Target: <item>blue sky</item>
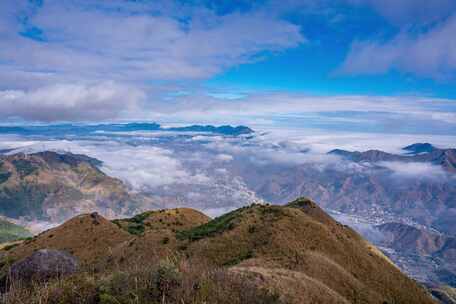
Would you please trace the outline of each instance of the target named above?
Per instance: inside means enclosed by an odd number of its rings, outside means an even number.
[[[186,1],[66,0],[20,1],[6,0],[0,3],[0,119],[6,123],[52,123],[64,121],[86,122],[148,120],[163,122],[178,122],[237,123],[263,125],[291,125],[306,128],[322,128],[327,130],[451,134],[456,132],[456,2],[452,0],[340,0]]]

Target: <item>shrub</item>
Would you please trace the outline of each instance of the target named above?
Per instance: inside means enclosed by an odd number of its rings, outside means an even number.
[[[20,176],[23,177],[31,174],[37,170],[38,168],[30,162],[31,161],[20,159],[16,159],[18,160],[13,160],[12,162]]]
[[[85,272],[48,282],[37,282],[31,285],[24,286],[13,284],[8,292],[3,295],[0,303],[15,304],[29,303],[34,304],[158,304],[164,303],[171,304],[195,303],[234,304],[248,303],[253,304],[281,304],[278,294],[259,287],[251,280],[242,275],[232,273],[228,270],[221,268],[214,268],[202,262],[184,260],[174,257],[158,262],[154,260],[142,261],[136,265],[130,265],[124,269],[120,269],[99,274]]]
[[[11,177],[11,173],[9,172],[0,172],[0,184],[4,183],[5,182]]]
[[[181,285],[182,276],[177,267],[172,263],[168,261],[162,261],[158,266],[155,272],[152,273],[152,278],[153,288],[152,292],[157,294],[156,295],[160,298],[164,299],[170,297],[171,292],[175,289]]]
[[[176,237],[181,240],[187,239],[191,241],[194,241],[220,233],[224,232],[224,231],[233,229],[235,226],[235,221],[239,216],[239,215],[246,207],[233,211],[219,217],[218,217],[207,223],[191,229],[177,232]]]

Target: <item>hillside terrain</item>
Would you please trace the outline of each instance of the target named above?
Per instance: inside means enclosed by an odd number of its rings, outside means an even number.
[[[440,149],[428,143],[416,143],[411,145],[410,145],[403,148],[406,154],[402,155],[393,154],[377,150],[371,150],[363,152],[356,151],[352,152],[338,149],[330,151],[329,154],[333,154],[345,157],[355,162],[373,162],[392,161],[415,162],[429,163],[440,166],[448,172],[456,173],[456,149],[451,148],[447,149]]]
[[[128,179],[120,180],[109,176],[102,172],[102,163],[97,159],[78,154],[49,152],[41,152],[28,154],[9,152],[0,156],[0,213],[15,222],[40,231],[45,227],[58,224],[80,213],[95,212],[108,219],[129,217],[141,214],[128,220],[114,222],[129,231],[137,231],[140,235],[147,227],[142,221],[145,210],[186,206],[208,211],[212,215],[263,199],[281,204],[300,196],[308,196],[319,201],[322,207],[361,217],[370,221],[374,224],[396,222],[420,229],[420,225],[429,228],[421,231],[439,231],[440,238],[451,239],[456,227],[455,215],[456,180],[451,170],[453,149],[439,149],[430,144],[415,144],[404,148],[404,154],[393,154],[379,151],[353,152],[338,150],[329,155],[338,154],[335,162],[322,167],[311,163],[289,166],[279,166],[273,162],[261,163],[254,162],[249,158],[237,156],[220,161],[192,164],[193,175],[211,177],[198,183],[186,182],[141,190],[129,188]],[[408,229],[410,236],[397,238],[392,242],[375,244],[380,246],[407,274],[424,283],[435,285],[445,284],[455,286],[455,281],[451,249],[431,253],[423,251],[414,252],[407,249],[416,232]],[[442,169],[437,177],[415,174],[404,177],[397,175],[386,163],[413,165],[419,163]],[[201,146],[189,146],[188,141],[171,144],[167,136],[163,143],[164,147],[176,147],[174,154],[183,159],[192,151],[201,152]],[[104,132],[147,127],[139,125],[108,125],[95,128],[105,128]],[[249,146],[254,143],[254,139],[244,138],[240,141]],[[388,233],[383,228],[380,233]],[[181,132],[194,132],[186,129]],[[53,128],[49,132],[58,132]],[[308,151],[303,150],[305,156]],[[224,171],[220,171],[222,164]]]
[[[25,224],[36,220],[57,223],[61,222],[77,214],[90,211],[96,211],[108,217],[113,217],[137,213],[144,208],[154,208],[149,200],[142,196],[130,194],[128,187],[122,181],[108,176],[99,169],[100,161],[86,156],[67,153],[63,154],[47,151],[33,154],[25,154],[21,153],[9,155],[0,155],[0,214],[10,218],[22,220]]]
[[[6,242],[13,241],[29,237],[33,236],[32,235],[32,233],[26,229],[18,225],[16,225],[5,220],[1,219],[0,220],[0,244]]]
[[[399,255],[401,258],[397,261],[410,273],[418,276],[427,275],[422,280],[432,286],[440,285],[442,282],[454,286],[456,285],[456,238],[421,228],[414,227],[400,223],[386,223],[375,227],[382,233],[382,238],[378,245],[393,249],[392,255]]]
[[[375,150],[363,152],[353,152],[341,150],[334,150],[328,153],[341,159],[337,162],[322,166],[307,163],[285,168],[271,164],[256,167],[256,170],[251,170],[249,166],[234,165],[233,169],[245,180],[247,184],[259,197],[274,203],[284,203],[296,197],[306,196],[318,201],[321,206],[345,213],[380,219],[394,218],[413,221],[436,229],[444,233],[453,234],[456,229],[456,178],[455,180],[456,149],[440,149],[428,144],[415,144],[404,148],[404,154],[393,154]],[[414,171],[417,166],[419,171]]]
[[[129,301],[125,290],[116,288],[107,290],[100,287],[93,289],[94,294],[103,292],[102,298],[111,298],[113,303],[173,303],[190,302],[227,303],[215,297],[221,293],[220,286],[232,296],[238,294],[238,290],[243,284],[251,292],[255,292],[254,298],[264,298],[260,303],[434,303],[429,294],[412,280],[408,278],[379,251],[350,228],[335,221],[313,202],[307,199],[299,199],[284,206],[254,205],[236,210],[211,220],[199,212],[191,209],[178,209],[147,212],[131,218],[109,221],[95,213],[78,216],[21,244],[3,251],[3,269],[13,262],[23,259],[39,249],[52,249],[63,250],[77,257],[86,268],[97,269],[98,274],[91,279],[92,284],[104,284],[121,269],[127,287],[135,277],[133,270],[140,264],[142,270],[147,269],[148,262],[155,261],[161,266],[164,260],[169,273],[171,266],[174,280],[167,287],[167,291],[157,298],[135,286],[136,302],[132,297]],[[73,291],[65,290],[65,297],[74,297],[81,292],[81,274],[77,274],[57,284],[63,288],[71,279]],[[183,284],[189,284],[190,279],[195,287],[187,289],[187,294],[180,294]],[[257,303],[238,296],[232,303]],[[42,290],[35,286],[31,292],[34,297]],[[23,293],[16,291],[10,295],[12,299]],[[242,285],[237,284],[237,278],[244,278]],[[143,284],[141,275],[136,286]],[[207,286],[209,277],[212,283]]]

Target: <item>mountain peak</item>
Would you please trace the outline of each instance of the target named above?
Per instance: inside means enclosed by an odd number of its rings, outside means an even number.
[[[415,154],[428,153],[433,151],[436,149],[432,144],[428,143],[417,143],[410,145],[403,148],[401,149],[407,151],[407,154]]]
[[[146,212],[129,219],[112,222],[95,213],[80,215],[5,252],[5,256],[18,259],[25,258],[40,249],[64,250],[74,255],[89,267],[98,267],[104,277],[111,277],[114,265],[132,270],[131,265],[149,266],[152,257],[161,258],[170,261],[170,257],[185,256],[189,265],[204,263],[213,271],[223,269],[229,273],[232,269],[252,277],[259,275],[263,280],[258,281],[259,286],[290,298],[290,303],[318,302],[351,303],[357,302],[370,303],[390,303],[390,299],[394,299],[394,303],[432,303],[431,298],[415,282],[404,275],[386,258],[376,252],[374,247],[349,228],[340,224],[327,215],[312,200],[300,198],[284,206],[256,204],[236,210],[211,220],[197,211],[184,208]],[[145,233],[137,234],[128,233],[123,225],[135,222],[147,226]],[[279,275],[282,282],[301,282],[297,285],[279,284],[273,280]],[[185,276],[184,269],[176,267],[176,272]]]

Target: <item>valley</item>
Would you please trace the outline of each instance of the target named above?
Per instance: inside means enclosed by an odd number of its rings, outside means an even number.
[[[57,141],[45,141],[35,133],[27,135],[28,144],[15,148],[11,146],[1,154],[3,180],[0,186],[2,213],[7,219],[37,232],[53,227],[80,213],[96,212],[109,219],[129,217],[142,212],[164,208],[195,208],[213,217],[250,204],[269,202],[283,204],[300,196],[307,196],[316,200],[321,207],[337,220],[351,227],[381,249],[402,271],[431,288],[455,284],[456,271],[452,265],[453,249],[451,245],[438,247],[433,251],[419,251],[413,239],[422,234],[447,240],[452,240],[455,188],[453,149],[441,149],[429,144],[415,144],[404,148],[401,155],[379,151],[355,152],[334,149],[327,153],[316,153],[308,146],[283,141],[274,142],[265,134],[254,132],[243,134],[215,134],[207,131],[199,132],[194,127],[168,131],[148,131],[149,126],[134,125],[134,128],[147,128],[131,133],[131,127],[106,127],[102,137],[98,129],[87,131],[80,127],[78,136],[85,141],[69,139],[74,135],[56,128],[48,138]],[[144,229],[134,221],[126,224],[131,231]],[[402,225],[408,229],[390,231],[385,228]],[[113,128],[117,131],[110,133],[106,131]]]

